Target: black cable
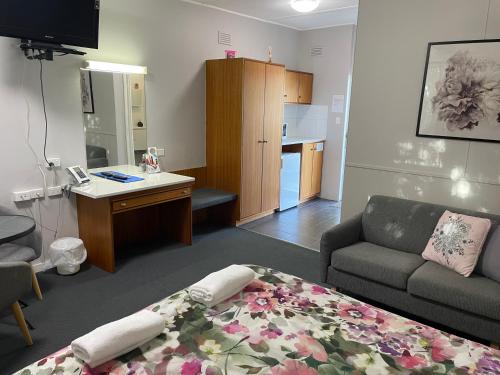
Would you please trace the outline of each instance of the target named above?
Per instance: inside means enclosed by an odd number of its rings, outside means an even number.
[[[44,158],[49,167],[53,167],[53,163],[49,162],[46,155],[46,150],[48,134],[48,124],[46,108],[44,91],[43,78],[43,64],[42,59],[39,59],[40,67],[40,84],[42,100],[45,123],[44,145],[43,152],[43,154]]]

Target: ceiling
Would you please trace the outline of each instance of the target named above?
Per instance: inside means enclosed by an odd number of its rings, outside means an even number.
[[[218,8],[225,10],[260,19],[266,21],[301,30],[306,30],[350,24],[356,24],[357,20],[358,4],[358,0],[321,0],[319,7],[313,12],[305,14],[297,12],[290,7],[290,0],[182,0],[192,3]]]

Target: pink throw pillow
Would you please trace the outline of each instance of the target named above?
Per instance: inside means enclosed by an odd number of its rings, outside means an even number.
[[[438,263],[459,273],[466,277],[470,276],[476,265],[491,226],[491,220],[454,213],[449,211],[445,211],[438,223],[422,255],[424,259]]]

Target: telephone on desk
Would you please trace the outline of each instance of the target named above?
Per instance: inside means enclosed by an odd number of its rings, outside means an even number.
[[[78,185],[80,185],[90,183],[90,178],[88,174],[79,166],[74,166],[72,167],[68,167],[67,169],[68,173],[72,176]]]

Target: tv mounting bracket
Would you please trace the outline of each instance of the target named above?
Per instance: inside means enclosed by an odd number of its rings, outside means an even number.
[[[62,56],[71,54],[74,55],[79,55],[81,56],[87,53],[73,49],[64,47],[61,45],[27,40],[23,39],[21,42],[20,47],[23,51],[27,59],[32,60],[44,60],[53,61],[54,56]],[[54,55],[54,53],[61,53],[58,55]]]

